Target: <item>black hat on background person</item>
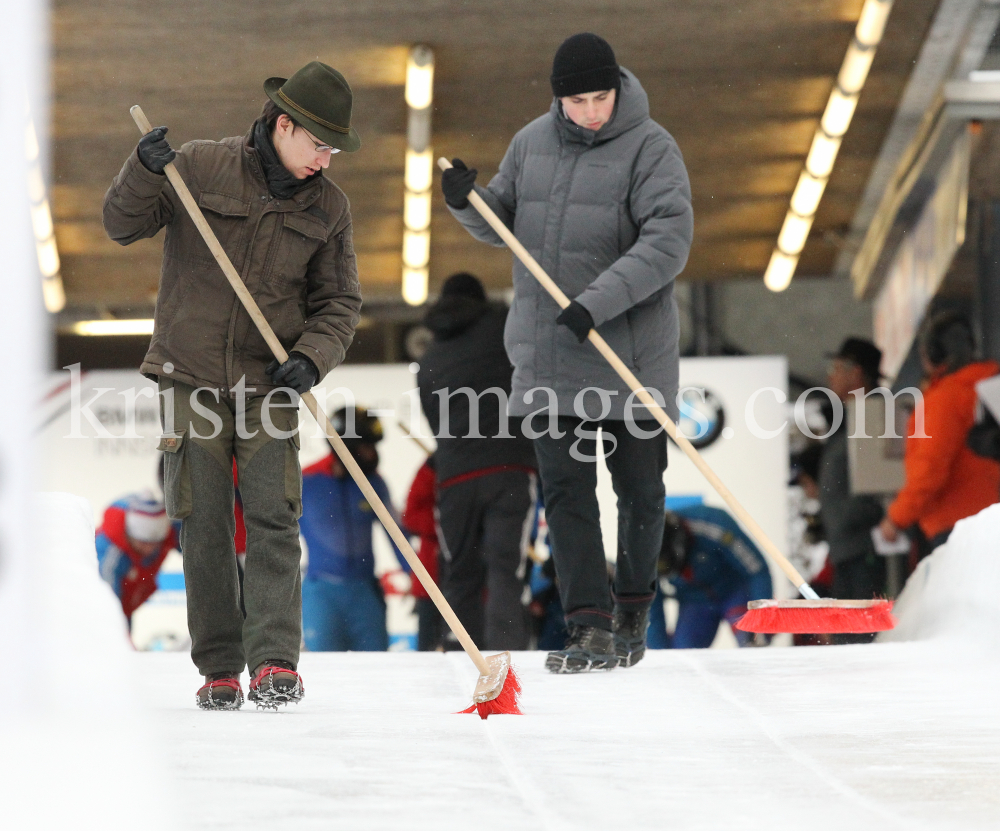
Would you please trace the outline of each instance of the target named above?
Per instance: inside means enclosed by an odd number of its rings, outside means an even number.
[[[459,272],[450,276],[442,286],[440,297],[462,296],[485,301],[487,297],[485,290],[480,280],[475,276],[466,272]]]
[[[489,308],[488,298],[481,281],[471,273],[460,272],[450,276],[443,285],[438,299],[429,309],[425,317],[425,324],[434,334],[436,340],[446,340],[456,336],[467,329],[487,312]]]
[[[319,61],[312,61],[287,79],[276,77],[267,79],[263,86],[268,97],[285,113],[321,141],[338,150],[353,152],[360,148],[361,140],[351,123],[353,104],[353,93],[342,73]]]
[[[350,406],[341,408],[334,412],[331,417],[331,424],[345,442],[354,441],[375,444],[381,441],[384,435],[382,425],[378,418],[370,414],[366,408]]]
[[[342,437],[346,447],[365,475],[370,476],[376,472],[379,464],[379,454],[376,446],[384,436],[381,422],[364,407],[349,406],[341,408],[334,412],[331,418],[332,426]],[[341,464],[337,476],[342,477],[348,475]]]
[[[604,39],[594,33],[579,33],[568,38],[560,45],[554,57],[552,73],[550,80],[554,96],[558,98],[611,89],[619,90],[621,83],[621,74],[613,49]]]
[[[843,341],[837,352],[828,355],[829,358],[848,361],[859,367],[870,382],[872,386],[876,386],[881,376],[880,368],[883,356],[881,351],[871,340],[855,337],[849,337]]]

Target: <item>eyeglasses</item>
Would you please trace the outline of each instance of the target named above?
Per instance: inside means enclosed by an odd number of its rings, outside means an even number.
[[[335,154],[341,152],[339,148],[335,148],[325,144],[319,143],[305,128],[301,128],[303,132],[310,140],[314,145],[316,152],[321,153],[331,152],[331,154]]]

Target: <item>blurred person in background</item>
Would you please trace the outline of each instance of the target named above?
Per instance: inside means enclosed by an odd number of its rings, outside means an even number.
[[[788,558],[816,591],[824,596],[828,596],[832,584],[833,570],[829,558],[829,547],[821,516],[820,490],[818,482],[823,446],[817,442],[811,442],[801,451],[792,457],[792,474],[790,483],[793,487],[792,509],[794,513],[792,523],[792,538]]]
[[[420,543],[418,557],[435,583],[439,583],[439,546],[435,516],[436,494],[436,477],[433,453],[418,470],[410,487],[402,517],[403,524],[408,532],[419,537]],[[444,624],[442,617],[419,580],[413,579],[411,592],[415,599],[415,610],[418,620],[418,651],[434,651],[440,647]]]
[[[848,458],[848,426],[846,415],[823,446],[818,475],[820,513],[829,548],[829,560],[833,568],[831,595],[839,599],[871,599],[884,593],[886,577],[885,559],[876,553],[871,533],[884,516],[883,503],[874,495],[852,494]],[[829,390],[846,404],[854,391],[870,392],[878,386],[882,353],[870,340],[850,336],[831,358],[827,382]],[[871,635],[846,635],[833,638],[838,642],[870,642]]]
[[[723,619],[732,626],[746,613],[749,601],[772,597],[772,585],[770,572],[761,552],[725,510],[705,505],[689,505],[665,512],[663,539],[658,566],[660,580],[651,609],[648,648],[709,648],[715,638]],[[664,602],[669,595],[678,601],[678,618],[672,637],[667,631]],[[756,640],[753,634],[732,628],[739,646],[753,645]]]
[[[158,381],[164,432],[159,449],[166,451],[165,500],[171,518],[183,520],[182,539],[192,661],[205,678],[195,701],[204,710],[237,710],[244,701],[239,679],[244,667],[251,668],[250,699],[264,708],[301,700],[305,692],[297,666],[302,638],[299,518],[301,511],[301,473],[297,457],[298,398],[343,361],[359,320],[361,301],[348,198],[324,173],[335,153],[359,150],[361,140],[351,125],[353,94],[345,78],[330,66],[313,60],[289,78],[268,78],[262,86],[268,101],[243,136],[188,142],[175,151],[166,139],[167,127],[157,127],[142,137],[105,194],[102,219],[109,237],[123,246],[165,232],[153,335],[140,372]],[[245,308],[241,305],[164,172],[173,163],[288,357],[280,366]],[[233,461],[237,464],[247,535],[244,615],[241,610],[235,542]]]
[[[632,399],[627,385],[587,339],[594,328],[676,420],[679,367],[679,322],[672,284],[687,262],[693,231],[690,185],[681,153],[672,135],[650,118],[648,97],[637,77],[618,63],[611,45],[594,33],[580,33],[567,38],[556,50],[550,80],[553,96],[549,111],[518,131],[487,188],[475,185],[476,172],[457,158],[441,179],[447,207],[476,239],[498,246],[504,242],[468,200],[473,189],[527,248],[572,302],[562,310],[519,260],[513,260],[514,296],[504,338],[515,369],[510,414],[530,417],[560,591],[570,633],[564,649],[551,651],[545,661],[550,672],[569,673],[631,666],[643,658],[650,605],[655,597],[656,563],[662,537],[667,438],[649,413],[625,409]],[[619,516],[617,568],[614,587],[608,587],[596,492],[598,427],[618,501]],[[584,390],[594,391],[589,402],[580,397]]]
[[[304,642],[308,651],[384,651],[388,649],[385,594],[409,591],[408,567],[402,555],[392,542],[400,567],[376,578],[373,544],[373,525],[380,524],[367,498],[333,452],[303,470],[303,510],[299,528],[307,545],[308,563],[302,586],[302,610]],[[382,424],[364,408],[346,407],[336,411],[331,418],[332,425],[384,504],[392,511],[390,496],[385,481],[378,472],[379,456],[376,446],[383,438]]]
[[[548,531],[543,502],[539,499],[536,510],[534,545],[534,554],[529,582],[530,600],[528,605],[535,641],[535,649],[553,651],[561,649],[566,644],[567,632],[565,617],[560,598],[555,566],[551,553]]]
[[[1000,499],[1000,463],[975,453],[966,444],[975,422],[977,405],[976,383],[1000,372],[1000,364],[993,360],[976,361],[973,331],[968,319],[959,313],[947,311],[931,316],[923,326],[919,338],[919,348],[925,375],[923,397],[924,438],[914,437],[917,413],[910,417],[905,446],[905,484],[889,507],[880,527],[886,540],[894,540],[901,529],[916,531],[920,558],[927,556],[947,540],[957,520],[976,514]]]
[[[821,516],[820,491],[818,482],[823,445],[811,440],[801,451],[793,455],[790,495],[792,518],[790,525],[790,542],[788,559],[819,595],[826,597],[831,596],[833,575],[833,568],[829,558],[829,547]],[[815,634],[795,633],[792,638],[795,646],[828,645],[833,642],[831,635],[826,633]]]
[[[163,502],[147,492],[128,495],[115,502],[106,509],[101,527],[97,530],[95,542],[101,578],[110,585],[119,599],[130,628],[133,613],[156,591],[158,573],[169,552],[178,547],[177,537],[167,516]]]
[[[435,338],[421,359],[417,379],[422,407],[436,439],[437,509],[443,573],[442,592],[478,647],[493,650],[522,650],[528,647],[530,632],[525,601],[526,560],[536,501],[536,461],[532,442],[520,433],[520,419],[507,419],[507,399],[511,390],[512,368],[502,340],[508,310],[489,303],[481,282],[474,276],[465,272],[452,275],[443,284],[439,299],[426,313],[425,323]],[[453,632],[445,633],[445,648],[459,648]],[[470,394],[479,397],[475,407]]]

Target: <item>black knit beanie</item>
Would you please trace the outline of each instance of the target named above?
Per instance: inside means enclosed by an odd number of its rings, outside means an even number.
[[[580,33],[570,37],[562,43],[555,54],[551,79],[553,94],[557,97],[563,97],[620,88],[620,70],[611,46],[602,38],[593,33]]]

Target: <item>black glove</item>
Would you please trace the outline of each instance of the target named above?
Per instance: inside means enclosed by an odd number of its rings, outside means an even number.
[[[594,326],[594,321],[589,311],[576,301],[572,301],[560,314],[556,319],[556,323],[568,327],[582,344],[586,340],[590,331]]]
[[[272,360],[265,370],[275,385],[282,387],[289,387],[301,395],[315,385],[319,379],[319,373],[314,363],[307,357],[301,353],[293,352],[289,354],[288,360],[279,366],[277,360]]]
[[[154,129],[140,139],[137,150],[140,161],[150,171],[157,174],[163,174],[164,168],[176,158],[176,153],[170,146],[165,137],[168,129],[165,125]]]
[[[443,171],[442,178],[442,189],[447,204],[456,209],[463,209],[469,206],[468,195],[473,189],[478,170],[474,169],[469,169],[462,160],[456,158],[452,160],[453,167]]]

